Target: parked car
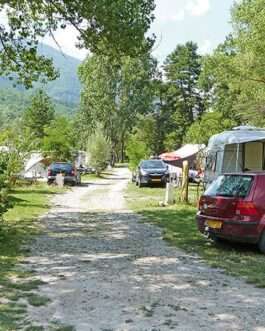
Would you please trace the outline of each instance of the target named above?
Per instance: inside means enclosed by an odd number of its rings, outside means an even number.
[[[87,166],[79,165],[81,166],[77,168],[77,169],[81,175],[91,174],[95,173],[96,170],[94,168]]]
[[[55,162],[50,165],[48,169],[48,184],[52,184],[55,180],[57,174],[62,174],[64,177],[64,182],[67,184],[76,185],[81,183],[81,179],[79,171],[70,163],[64,162]]]
[[[197,222],[200,232],[207,234],[214,239],[226,239],[234,241],[246,242],[258,244],[260,250],[265,254],[265,172],[247,173],[227,174],[219,176],[209,187],[201,198],[199,204],[199,210],[197,214]]]
[[[137,186],[141,187],[145,185],[151,185],[156,184],[165,185],[169,178],[169,174],[168,167],[162,160],[150,159],[152,160],[145,160],[141,161],[136,172],[135,181]]]

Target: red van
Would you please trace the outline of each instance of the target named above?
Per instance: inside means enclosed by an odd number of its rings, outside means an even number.
[[[210,236],[212,239],[226,239],[234,241],[247,242],[257,244],[262,252],[265,253],[265,172],[255,173],[226,174],[218,177],[216,181],[213,182],[200,199],[199,206],[199,210],[196,217],[199,231]]]

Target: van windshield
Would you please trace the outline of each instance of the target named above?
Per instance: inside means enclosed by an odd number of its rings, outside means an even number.
[[[224,176],[219,176],[210,186],[206,191],[204,195],[209,196],[217,196],[234,197],[238,197],[245,198],[248,194],[250,190],[252,184],[253,178],[253,176],[237,175],[222,175]]]

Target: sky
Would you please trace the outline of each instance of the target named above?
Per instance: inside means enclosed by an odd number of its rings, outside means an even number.
[[[156,18],[151,27],[149,34],[155,33],[156,37],[156,42],[154,46],[153,55],[162,63],[165,59],[175,48],[177,44],[189,41],[193,41],[197,43],[199,47],[199,52],[202,54],[210,53],[219,43],[223,42],[226,36],[231,30],[231,25],[229,24],[230,16],[230,8],[235,0],[155,0],[156,5],[155,16]],[[64,53],[83,60],[87,54],[87,50],[80,50],[75,47],[77,32],[72,28],[55,32],[55,37]],[[51,37],[46,37],[41,41],[56,48],[59,48]],[[3,21],[3,19],[0,14],[0,21]]]
[[[210,52],[219,44],[224,41],[225,37],[231,32],[230,17],[230,10],[234,1],[232,0],[156,0],[156,9],[155,13],[156,19],[152,26],[152,31],[157,35],[157,42],[154,51],[154,55],[162,62],[168,54],[173,51],[178,43],[184,43],[188,41],[193,41],[197,43],[201,54],[205,54]]]

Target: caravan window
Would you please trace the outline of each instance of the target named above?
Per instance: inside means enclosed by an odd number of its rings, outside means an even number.
[[[215,154],[209,154],[206,159],[206,167],[207,169],[213,171],[213,173],[216,169],[216,165],[217,153],[213,153]]]

